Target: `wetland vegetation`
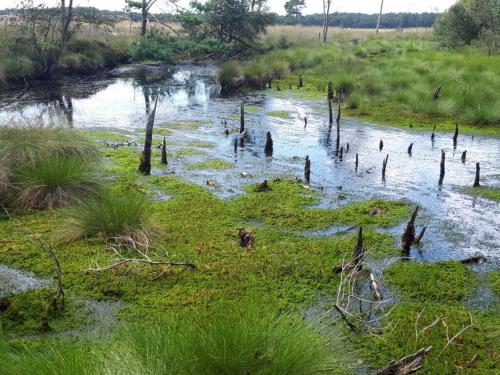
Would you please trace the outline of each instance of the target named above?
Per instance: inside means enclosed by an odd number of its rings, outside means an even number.
[[[492,373],[499,371],[500,307],[499,281],[500,211],[499,194],[500,64],[491,43],[497,20],[480,31],[469,12],[482,12],[491,0],[461,2],[439,18],[438,38],[428,30],[406,31],[329,30],[327,43],[317,41],[323,29],[300,26],[272,26],[262,35],[272,20],[261,1],[213,0],[197,5],[163,29],[148,30],[149,12],[130,15],[140,22],[130,37],[111,35],[104,43],[82,15],[71,22],[83,24],[59,35],[49,51],[55,71],[39,83],[39,67],[9,47],[0,58],[0,74],[10,74],[13,58],[35,70],[19,75],[29,85],[17,86],[12,78],[0,94],[0,308],[0,373],[5,374],[389,374],[408,355],[415,360],[409,367],[423,374]],[[120,58],[109,64],[94,47],[113,54],[111,46],[135,52],[123,61],[202,59],[202,64],[136,64],[90,78],[63,77],[77,65],[87,72],[119,64]],[[456,14],[468,14],[474,38],[442,33],[455,29]],[[51,20],[68,17],[67,3],[61,2],[65,11],[40,8],[30,16],[38,23],[45,11]],[[232,61],[205,63],[208,58],[230,56]],[[126,1],[133,10],[152,3]],[[287,12],[301,11],[299,5],[290,0]],[[151,171],[138,170],[145,161],[151,163]],[[229,26],[221,35],[220,24]]]

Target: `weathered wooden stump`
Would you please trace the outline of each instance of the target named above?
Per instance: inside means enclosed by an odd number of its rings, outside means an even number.
[[[376,371],[373,375],[407,375],[412,374],[419,370],[423,367],[423,357],[430,351],[432,347],[423,348],[413,354],[407,356],[397,361],[391,361],[388,365]]]
[[[442,185],[443,183],[444,178],[445,174],[445,152],[443,149],[441,155],[440,170],[439,185]]]
[[[242,134],[245,130],[245,117],[244,108],[244,104],[242,104],[240,108],[240,134]]]
[[[233,146],[234,148],[234,152],[237,153],[238,145],[238,140],[236,139],[235,138]]]
[[[306,181],[308,182],[310,181],[311,169],[311,162],[309,156],[306,156],[304,172],[304,176]]]
[[[409,156],[412,156],[412,152],[413,146],[415,144],[411,143],[409,146],[407,151]]]
[[[480,164],[478,161],[476,164],[476,169],[475,178],[474,182],[473,187],[480,187]]]
[[[163,140],[161,152],[161,163],[164,164],[168,164],[167,156],[166,145],[166,139],[164,136]]]
[[[344,148],[342,145],[339,152],[339,160],[342,161],[343,159],[343,152]]]
[[[382,181],[385,181],[386,179],[386,171],[389,155],[388,153],[386,157],[383,161],[382,174]]]
[[[380,138],[379,147],[379,151],[381,152],[383,150],[384,144],[383,140],[381,139]]]
[[[268,83],[268,88],[271,89],[272,87],[272,80],[269,80]]]
[[[359,164],[359,158],[358,153],[356,153],[355,166],[355,171],[357,172]]]
[[[333,116],[332,101],[330,100],[328,100],[329,116],[329,125],[332,126],[333,124]]]
[[[362,265],[365,255],[364,247],[363,232],[363,227],[360,227],[358,231],[358,235],[356,247],[354,251],[353,257],[354,267],[356,271],[356,272],[360,272],[362,270],[363,264]]]
[[[461,156],[461,162],[463,163],[467,162],[466,161],[467,150],[463,151],[463,152]]]
[[[265,148],[264,153],[265,151],[265,155],[269,157],[273,155],[273,140],[270,131],[268,131],[266,137],[266,141]]]
[[[338,129],[340,125],[341,115],[341,108],[340,103],[338,107],[336,122],[337,124]]]
[[[144,147],[143,151],[140,158],[139,173],[146,175],[150,175],[151,171],[151,152],[152,142],[153,130],[155,119],[156,108],[157,108],[158,97],[156,97],[154,106],[153,110],[149,115],[147,124],[146,129],[146,133]]]
[[[303,79],[302,75],[299,75],[298,88],[302,88],[303,86]]]
[[[370,272],[369,277],[370,283],[370,287],[373,293],[374,300],[379,301],[383,299],[383,296],[381,292],[380,291],[379,283],[378,282],[375,278],[373,274],[373,273]]]
[[[263,182],[256,187],[255,191],[258,192],[262,192],[271,190],[268,184],[268,182],[269,181],[265,180]]]
[[[304,128],[306,128],[308,124],[308,121],[306,116],[304,119]]]
[[[409,222],[408,222],[405,230],[402,237],[402,257],[410,257],[411,247],[415,240],[416,231],[415,228],[415,221],[419,210],[419,206],[417,206],[414,211]]]
[[[348,141],[346,145],[346,153],[348,153],[350,149],[350,145]]]
[[[457,148],[458,136],[459,132],[458,128],[458,124],[456,124],[455,130],[453,138],[453,144],[455,150]]]

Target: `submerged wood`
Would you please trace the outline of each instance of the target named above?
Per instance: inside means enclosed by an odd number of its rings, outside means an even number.
[[[480,187],[480,164],[478,161],[476,164],[476,169],[475,178],[474,182],[473,187]]]
[[[464,259],[460,261],[463,264],[472,264],[486,262],[487,260],[487,258],[481,255],[478,255]]]
[[[407,224],[405,231],[402,237],[402,257],[409,257],[410,255],[411,247],[415,240],[416,231],[415,230],[415,222],[419,209],[417,205],[412,215],[410,220]]]
[[[402,358],[397,361],[391,361],[389,364],[375,372],[374,375],[406,375],[414,373],[423,367],[423,359],[426,354],[433,348],[431,347],[423,348],[412,354]]]
[[[268,131],[266,136],[266,140],[265,149],[264,151],[266,156],[272,156],[273,154],[273,140],[270,131]]]
[[[139,172],[145,175],[150,175],[151,169],[151,152],[152,142],[153,130],[158,99],[157,95],[155,102],[153,110],[150,114],[148,118],[148,123],[147,123],[145,140],[144,149],[141,155],[139,168]]]
[[[164,136],[163,140],[161,152],[161,163],[164,164],[168,164],[167,154],[166,147],[166,139]]]
[[[423,238],[425,234],[427,227],[423,227],[420,233],[415,238],[414,244],[419,244]]]
[[[350,145],[348,141],[346,145],[346,153],[348,153],[350,149]]]
[[[304,128],[306,128],[308,124],[308,121],[306,116],[304,119]]]

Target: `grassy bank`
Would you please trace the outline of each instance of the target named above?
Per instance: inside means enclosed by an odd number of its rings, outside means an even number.
[[[432,130],[434,126],[440,131],[452,131],[457,123],[463,131],[477,134],[498,135],[500,128],[500,69],[500,57],[484,55],[470,48],[449,51],[439,50],[433,42],[424,38],[388,35],[384,37],[346,38],[337,39],[332,35],[333,41],[325,45],[311,42],[281,50],[274,51],[239,65],[228,63],[222,69],[220,76],[222,85],[238,87],[262,88],[272,79],[274,89],[280,88],[279,95],[290,88],[295,93],[307,98],[326,99],[328,82],[332,82],[335,93],[345,97],[344,106],[347,114],[380,123],[419,129]],[[438,85],[442,87],[437,100],[433,97]],[[300,75],[305,86],[297,90]]]
[[[140,176],[137,172],[140,148],[99,149],[99,155],[94,154],[96,145],[70,131],[50,133],[31,130],[29,151],[18,142],[25,135],[17,128],[0,146],[10,154],[23,152],[27,164],[45,159],[47,154],[72,155],[82,160],[92,158],[93,173],[111,176],[100,188],[102,193],[93,189],[76,200],[62,199],[51,210],[27,209],[16,198],[2,201],[9,214],[0,221],[0,263],[47,278],[55,276],[54,263],[43,247],[52,249],[60,262],[65,293],[65,309],[56,311],[50,309],[53,288],[16,293],[2,300],[0,350],[3,371],[7,374],[50,374],[85,373],[180,374],[296,374],[351,373],[356,364],[376,368],[425,346],[434,346],[425,360],[423,373],[453,374],[458,366],[474,366],[479,373],[487,373],[496,367],[493,333],[499,317],[494,312],[469,309],[465,304],[477,287],[475,275],[457,261],[433,264],[397,263],[389,268],[383,285],[398,293],[400,300],[378,329],[351,331],[329,306],[342,278],[331,270],[352,253],[358,240],[352,231],[326,237],[312,237],[302,232],[335,226],[363,225],[366,250],[375,258],[399,255],[398,240],[382,228],[392,228],[406,221],[411,212],[410,202],[371,199],[347,204],[336,209],[317,208],[323,193],[307,187],[294,180],[269,181],[269,190],[260,192],[254,184],[246,186],[246,193],[227,200],[220,199],[206,187],[189,183],[176,176]],[[96,334],[94,328],[103,324],[99,315],[89,311],[88,301],[99,303],[120,303],[121,309],[106,335]],[[115,264],[118,251],[124,257],[140,257],[139,250],[154,260],[194,263],[195,268],[169,264],[122,264],[101,272],[89,271]],[[15,183],[17,166],[6,162],[0,165],[0,174],[5,184]],[[238,234],[240,227],[253,233],[253,246],[241,247]],[[447,348],[445,335],[455,335],[470,319],[475,323]],[[62,178],[55,186],[59,192],[73,191],[73,186]],[[422,329],[439,318],[440,324],[415,336],[415,324]],[[118,134],[101,132],[89,139],[115,138]],[[16,197],[33,187],[15,184]],[[154,167],[160,167],[160,150],[154,149]],[[38,201],[53,191],[42,190],[33,198]],[[369,288],[366,276],[359,275],[359,285]],[[56,164],[44,175],[60,175]],[[68,136],[74,140],[68,149],[57,147],[65,144]],[[40,154],[37,145],[53,151]],[[157,200],[158,193],[169,199]]]

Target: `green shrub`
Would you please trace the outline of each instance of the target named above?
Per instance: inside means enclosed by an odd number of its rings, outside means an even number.
[[[351,95],[347,98],[346,105],[348,109],[353,109],[351,110],[357,109],[359,108],[362,100],[362,98],[358,93],[357,95],[356,93]]]
[[[170,36],[155,31],[149,33],[144,37],[140,38],[130,46],[128,53],[132,61],[139,61],[152,60],[164,62],[170,64],[176,64],[176,58],[175,54],[176,44],[176,40]]]
[[[141,236],[149,237],[150,231],[146,221],[147,200],[140,196],[132,195],[115,195],[108,193],[103,196],[83,202],[69,212],[69,222],[71,227],[68,233],[69,239],[73,240],[86,237],[99,236],[102,240],[106,241],[128,236],[137,238]]]

